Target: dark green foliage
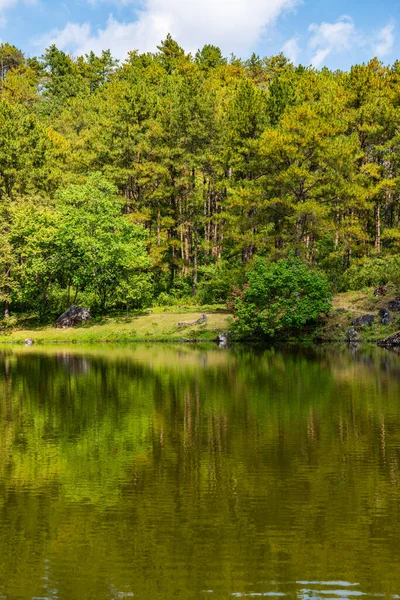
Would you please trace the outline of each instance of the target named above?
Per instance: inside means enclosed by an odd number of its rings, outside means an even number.
[[[320,314],[329,311],[331,296],[327,279],[322,273],[312,269],[301,261],[295,258],[291,258],[272,263],[257,257],[248,273],[246,285],[235,293],[233,304],[235,320],[233,331],[236,337],[241,339],[251,337],[255,335],[273,337],[281,330],[294,330],[299,329],[317,320]]]
[[[244,281],[243,267],[236,266],[227,261],[223,261],[216,265],[209,265],[202,267],[200,272],[201,277],[198,289],[198,297],[200,302],[204,304],[208,304],[225,303],[229,298],[233,288]]]
[[[200,68],[205,69],[205,70],[215,68],[226,64],[227,60],[223,56],[220,48],[212,45],[206,45],[196,53],[195,60],[196,64],[198,64]]]
[[[8,72],[12,69],[16,69],[24,63],[24,57],[23,53],[14,46],[7,43],[0,43],[0,78],[1,82],[5,79]]]

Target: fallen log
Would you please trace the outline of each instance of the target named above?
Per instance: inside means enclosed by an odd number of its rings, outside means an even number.
[[[207,321],[207,317],[204,313],[200,318],[195,321],[189,322],[181,322],[177,324],[178,328],[193,327],[191,326],[200,325],[205,325]]]

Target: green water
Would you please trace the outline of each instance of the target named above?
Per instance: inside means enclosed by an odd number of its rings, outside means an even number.
[[[2,350],[0,356],[0,599],[48,599],[73,600],[130,598],[149,600],[225,599],[239,597],[282,596],[301,599],[371,597],[378,595],[393,599],[400,591],[400,356],[376,349],[234,350],[157,346],[76,348],[43,348]]]

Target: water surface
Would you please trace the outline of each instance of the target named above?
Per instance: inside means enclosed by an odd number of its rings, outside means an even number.
[[[400,438],[400,356],[376,349],[357,350],[339,349],[227,350],[165,346],[109,347],[5,349],[0,352],[0,599],[48,599],[73,600],[130,598],[149,600],[221,599],[247,597],[329,598],[400,597],[400,507],[399,484]]]

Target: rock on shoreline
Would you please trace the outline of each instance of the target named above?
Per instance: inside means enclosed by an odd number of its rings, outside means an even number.
[[[379,347],[386,348],[391,348],[400,347],[400,332],[398,332],[394,334],[383,340],[378,341],[377,344]]]

